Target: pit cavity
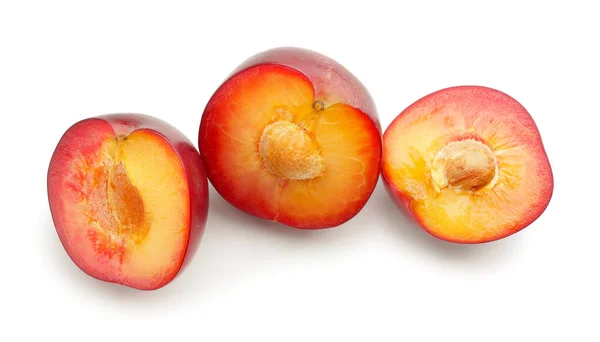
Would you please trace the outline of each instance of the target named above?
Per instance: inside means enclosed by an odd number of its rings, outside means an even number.
[[[98,225],[100,230],[106,233],[114,239],[127,238],[135,242],[142,240],[148,234],[148,225],[146,224],[144,203],[138,189],[132,184],[122,159],[123,155],[122,144],[126,141],[125,137],[119,136],[112,141],[106,143],[113,144],[113,148],[109,148],[102,161],[96,165],[95,170],[91,175],[90,186],[90,192],[87,198],[89,212],[87,216]]]
[[[111,172],[108,201],[113,214],[119,227],[121,232],[132,233],[139,231],[144,224],[144,219],[145,213],[144,208],[144,204],[138,189],[133,185],[122,162],[114,165]]]
[[[496,157],[490,147],[480,141],[473,139],[466,139],[452,142],[443,147],[434,158],[431,173],[434,185],[437,191],[447,187],[460,191],[472,192],[487,188],[493,187],[497,180],[498,169]]]

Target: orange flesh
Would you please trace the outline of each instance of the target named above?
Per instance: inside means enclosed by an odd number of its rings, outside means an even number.
[[[189,221],[189,201],[187,184],[183,167],[176,153],[164,139],[149,131],[139,130],[126,137],[107,134],[98,150],[91,155],[74,154],[65,179],[65,198],[73,201],[64,206],[68,212],[64,213],[65,221],[65,234],[78,259],[82,261],[93,274],[106,280],[125,284],[140,288],[152,288],[160,286],[173,277],[181,263],[187,240]]]
[[[251,68],[233,77],[218,90],[207,106],[201,127],[200,148],[211,182],[224,198],[241,209],[257,216],[301,228],[316,228],[334,226],[352,217],[364,205],[377,181],[381,151],[380,135],[372,122],[363,112],[344,104],[327,104],[315,99],[313,86],[304,75],[290,68],[270,65]]]
[[[539,135],[532,121],[518,105],[509,101],[503,96],[487,98],[483,101],[470,97],[469,91],[465,89],[465,94],[438,98],[415,105],[396,119],[384,135],[384,159],[382,172],[394,189],[407,199],[409,207],[426,229],[434,235],[448,240],[462,242],[478,242],[489,241],[506,236],[524,227],[538,216],[548,203],[552,187],[552,179],[547,158],[540,141]],[[452,172],[458,170],[465,176],[465,158],[457,157],[438,166],[440,152],[457,143],[462,144],[466,142],[478,149],[468,163],[480,166],[466,177],[456,177],[452,181]]]

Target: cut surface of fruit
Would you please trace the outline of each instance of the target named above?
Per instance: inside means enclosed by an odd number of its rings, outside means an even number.
[[[240,209],[253,215],[299,228],[322,228],[336,226],[354,216],[365,204],[377,182],[381,153],[381,137],[373,121],[358,109],[341,103],[325,103],[315,97],[315,92],[309,79],[297,70],[286,66],[273,64],[250,67],[234,75],[217,90],[207,105],[202,120],[199,137],[200,152],[210,180],[217,191],[229,202]]]
[[[141,129],[126,135],[115,134],[113,128],[103,120],[89,119],[72,126],[58,145],[49,169],[49,197],[59,235],[73,261],[88,274],[100,279],[142,289],[153,289],[163,285],[173,278],[181,266],[188,241],[190,221],[190,200],[188,183],[183,165],[175,150],[162,136],[151,130]]]
[[[433,235],[446,240],[464,243],[476,243],[496,240],[512,234],[522,229],[538,218],[548,205],[553,189],[553,178],[549,162],[536,126],[528,112],[518,102],[502,92],[489,88],[473,86],[464,86],[445,89],[426,96],[409,107],[395,119],[385,132],[382,174],[393,195],[406,205],[422,226]]]

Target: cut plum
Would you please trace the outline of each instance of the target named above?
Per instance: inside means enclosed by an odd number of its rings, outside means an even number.
[[[272,61],[291,60],[287,49],[276,49],[258,59],[233,74],[214,94],[205,108],[199,132],[199,147],[209,179],[217,191],[230,203],[249,214],[297,228],[312,229],[334,227],[346,222],[360,211],[372,193],[380,173],[381,139],[378,122],[372,118],[375,113],[366,114],[361,109],[345,103],[328,101],[334,99],[343,99],[344,95],[328,89],[323,77],[318,79],[318,93],[311,79],[298,68]],[[302,64],[324,60],[324,56],[302,50],[294,50],[298,56],[303,55]],[[331,80],[341,77],[328,68]],[[320,75],[315,68],[308,68],[310,75]],[[370,103],[371,99],[358,98],[360,103]],[[353,86],[346,84],[342,94]]]
[[[382,174],[388,188],[395,199],[409,210],[423,227],[433,235],[445,240],[463,243],[476,243],[492,241],[511,235],[528,226],[541,215],[549,203],[553,190],[553,175],[539,132],[531,116],[521,104],[505,93],[486,87],[464,86],[444,89],[423,97],[405,110],[393,121],[384,134],[384,146]]]
[[[140,289],[155,289],[164,285],[174,278],[182,266],[189,246],[190,253],[195,247],[189,245],[191,234],[197,240],[202,233],[207,213],[207,183],[198,152],[194,158],[192,145],[170,126],[163,130],[174,139],[170,139],[155,129],[167,124],[141,115],[128,116],[109,116],[84,120],[71,127],[60,141],[51,160],[48,176],[48,191],[51,210],[60,239],[71,258],[83,271],[96,278]],[[151,123],[145,128],[142,122]]]

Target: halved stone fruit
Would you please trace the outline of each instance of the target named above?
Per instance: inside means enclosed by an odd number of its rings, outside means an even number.
[[[48,174],[48,191],[51,213],[62,244],[76,265],[88,274],[98,279],[146,290],[157,289],[171,281],[194,252],[202,236],[207,215],[208,203],[207,179],[197,150],[180,132],[163,121],[141,114],[114,114],[83,120],[70,127],[62,137],[51,159]]]

